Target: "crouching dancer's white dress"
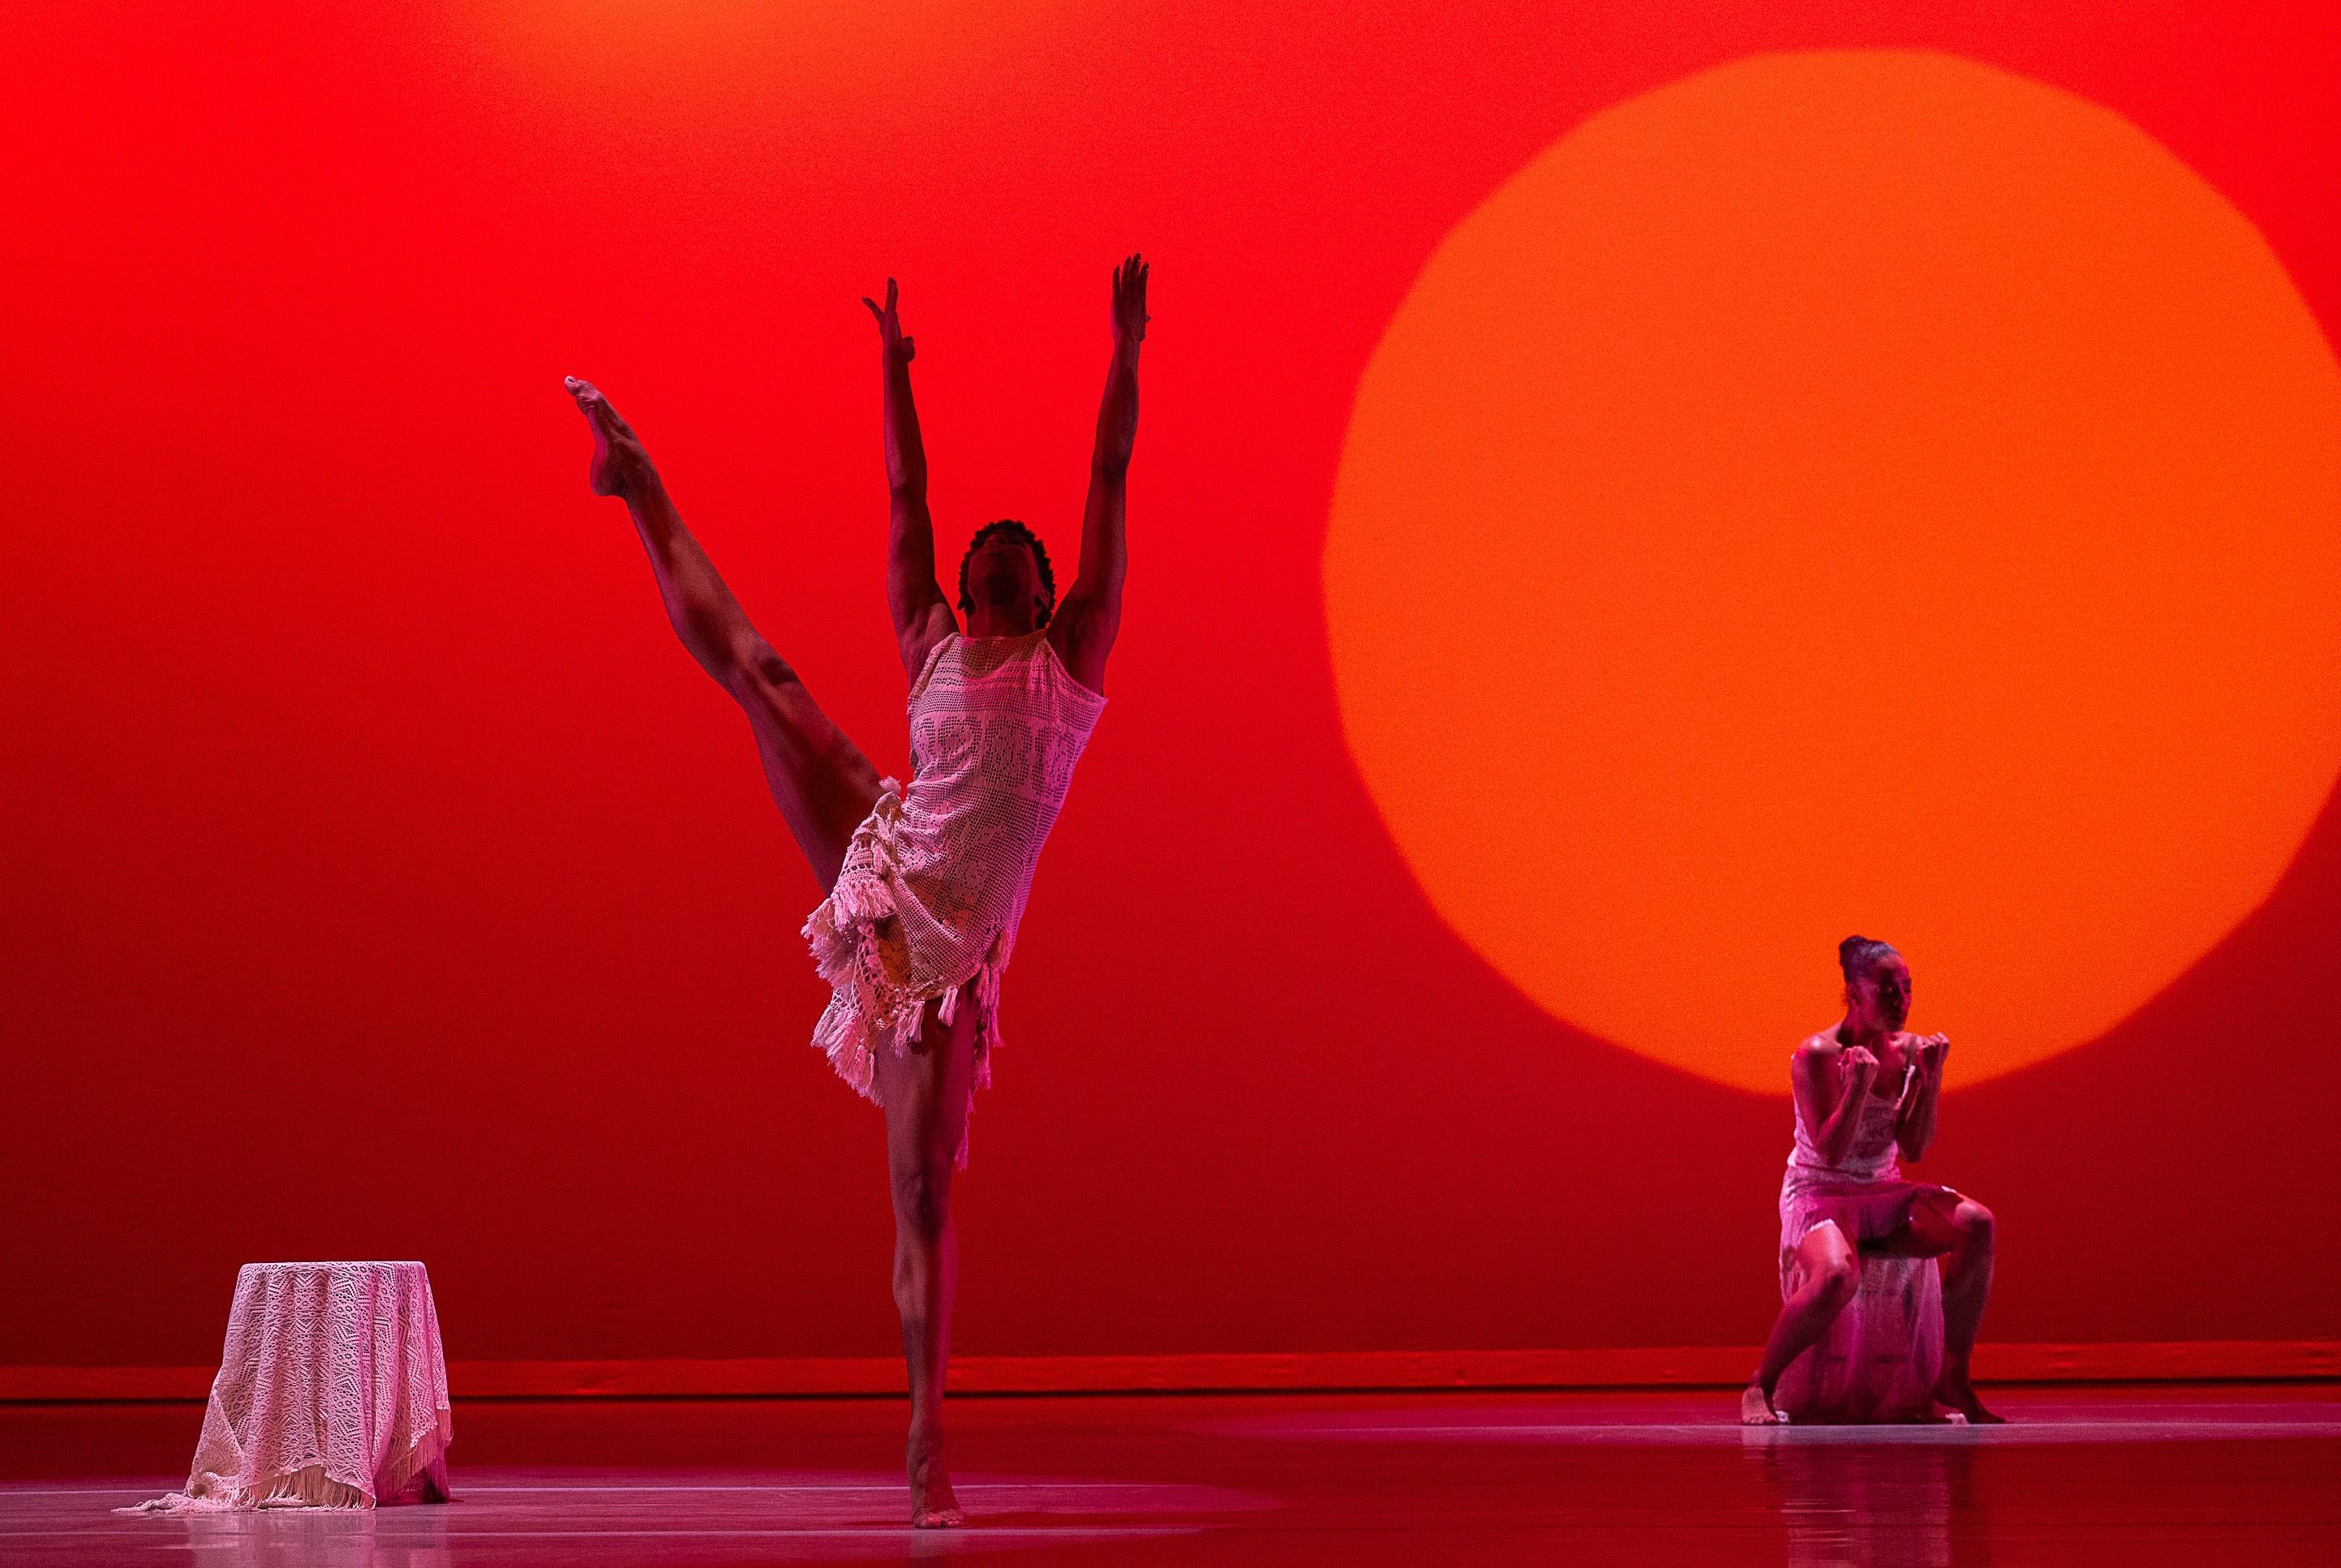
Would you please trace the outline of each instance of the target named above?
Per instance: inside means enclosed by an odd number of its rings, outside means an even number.
[[[971,638],[954,633],[939,643],[909,694],[913,776],[907,790],[892,777],[850,843],[835,887],[803,926],[818,970],[833,993],[812,1036],[842,1079],[875,1102],[872,1052],[906,1051],[918,1035],[924,1004],[940,996],[943,1022],[951,1023],[971,980],[978,1009],[972,1087],[989,1084],[991,1051],[999,1044],[999,993],[1041,847],[1064,800],[1075,765],[1107,700],[1073,679],[1041,630],[1022,636]],[[956,1161],[967,1163],[964,1136]]]

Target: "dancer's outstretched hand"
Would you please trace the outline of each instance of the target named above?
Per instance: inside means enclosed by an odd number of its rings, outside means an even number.
[[[908,364],[915,357],[915,341],[902,333],[898,312],[898,287],[895,280],[890,277],[887,284],[883,308],[867,296],[862,296],[862,302],[877,321],[882,337],[882,350],[889,360]]]
[[[595,494],[623,496],[645,481],[655,481],[656,474],[639,439],[596,387],[578,377],[565,377],[564,385],[586,417],[594,437],[594,449],[589,466],[589,483]]]
[[[1112,290],[1112,325],[1117,343],[1133,346],[1143,341],[1148,316],[1146,306],[1146,286],[1150,265],[1135,253],[1114,270]]]

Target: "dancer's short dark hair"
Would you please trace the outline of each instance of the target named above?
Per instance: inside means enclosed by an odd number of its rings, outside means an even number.
[[[1884,958],[1895,954],[1897,950],[1885,942],[1856,934],[1846,937],[1838,945],[1840,967],[1847,984],[1850,984],[1878,965]]]
[[[958,606],[963,614],[972,614],[973,604],[969,584],[970,568],[974,553],[987,539],[1001,533],[1027,544],[1035,561],[1045,603],[1038,624],[1045,627],[1052,614],[1057,596],[1051,561],[1042,542],[1024,523],[1012,519],[1001,519],[983,525],[974,535],[962,556],[959,570]]]

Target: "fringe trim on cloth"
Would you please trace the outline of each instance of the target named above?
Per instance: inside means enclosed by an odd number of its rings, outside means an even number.
[[[382,1503],[450,1502],[443,1457],[452,1435],[447,1413],[443,1410],[435,1429],[422,1435],[379,1475],[380,1497],[365,1485],[334,1477],[322,1461],[280,1474],[244,1483],[234,1477],[208,1474],[190,1478],[189,1489],[111,1512],[123,1516],[169,1516],[238,1513],[266,1509],[298,1508],[333,1511],[364,1511]]]
[[[955,1022],[963,992],[972,979],[978,1013],[969,1112],[971,1118],[973,1091],[991,1085],[991,1049],[999,1043],[997,1013],[1006,954],[1003,940],[997,936],[979,966],[943,984],[914,988],[908,981],[911,964],[900,924],[893,879],[899,874],[902,785],[892,776],[882,780],[881,795],[851,840],[837,883],[802,926],[819,976],[832,987],[832,999],[815,1029],[812,1044],[824,1053],[835,1074],[864,1098],[879,1104],[874,1077],[874,1053],[882,1049],[905,1054],[920,1035],[925,1005],[941,997],[940,1020],[947,1025]],[[964,1131],[954,1164],[964,1169],[969,1149]]]

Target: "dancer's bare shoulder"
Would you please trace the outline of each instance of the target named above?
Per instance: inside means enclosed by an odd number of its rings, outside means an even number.
[[[1800,1105],[1820,1109],[1830,1104],[1838,1080],[1843,1050],[1833,1027],[1807,1036],[1793,1052],[1789,1074],[1791,1087]]]
[[[1792,1059],[1799,1066],[1823,1066],[1832,1064],[1842,1054],[1843,1047],[1838,1037],[1835,1027],[1831,1026],[1808,1035],[1796,1047]]]

